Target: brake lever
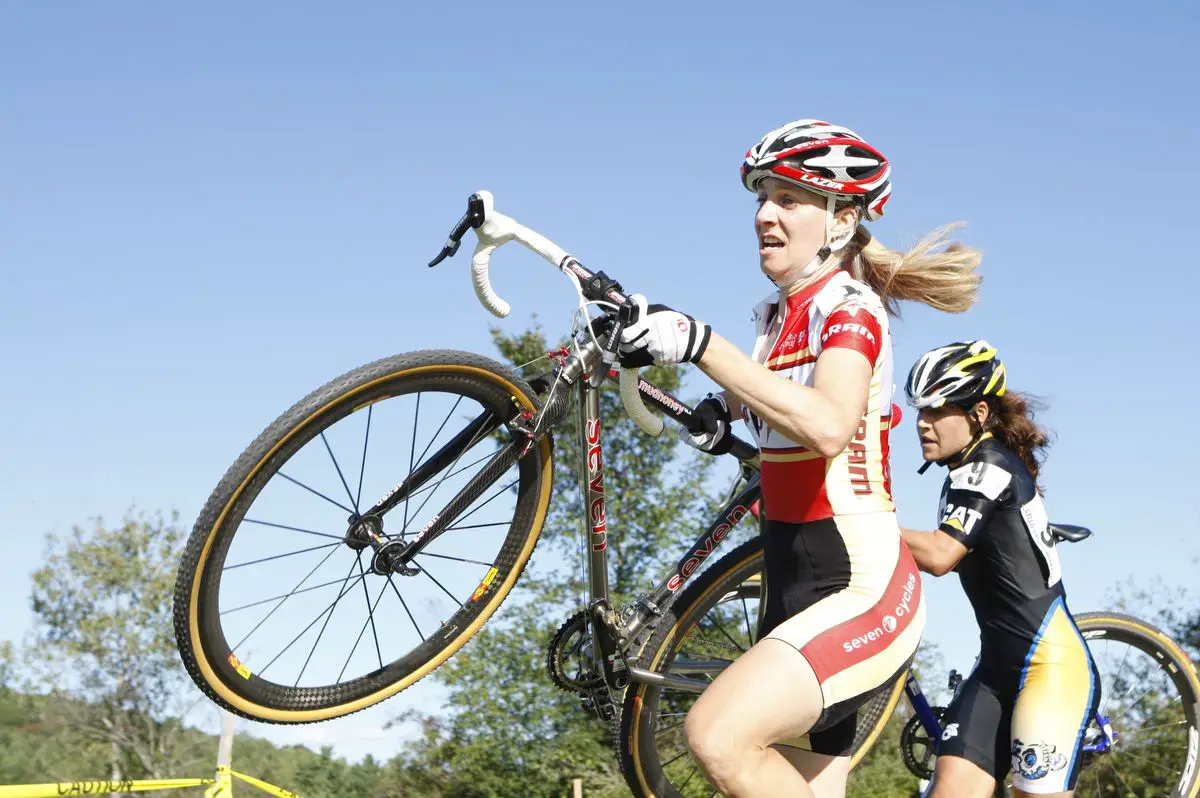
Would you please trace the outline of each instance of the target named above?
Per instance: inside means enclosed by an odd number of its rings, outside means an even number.
[[[630,298],[625,298],[614,314],[610,314],[612,319],[612,331],[604,351],[606,363],[611,365],[617,358],[617,351],[620,341],[621,334],[624,329],[638,320],[639,316],[639,306]]]
[[[468,201],[468,207],[467,211],[454,227],[449,236],[446,244],[436,258],[427,265],[432,269],[448,257],[452,257],[459,249],[462,237],[466,234],[468,229],[477,229],[484,221],[484,201],[478,194],[472,194]]]
[[[639,313],[639,309],[636,303],[627,298],[619,307],[613,319],[608,339],[603,349],[605,363],[610,366],[616,359],[621,333],[625,327],[637,321]]]

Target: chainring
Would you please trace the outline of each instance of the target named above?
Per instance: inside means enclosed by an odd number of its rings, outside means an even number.
[[[936,759],[937,741],[932,739],[922,724],[919,715],[913,715],[906,723],[900,735],[900,747],[904,764],[911,773],[921,779],[931,779],[934,771],[933,763]],[[932,711],[940,723],[945,711],[944,707],[932,707]]]
[[[592,638],[588,611],[580,611],[563,623],[552,638],[548,648],[547,667],[552,682],[561,689],[575,693],[589,693],[604,686],[603,676],[596,670],[591,654]]]

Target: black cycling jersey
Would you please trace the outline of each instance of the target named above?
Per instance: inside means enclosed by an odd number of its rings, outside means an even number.
[[[982,641],[981,656],[986,663],[1022,666],[1031,641],[1038,636],[1052,604],[1065,595],[1060,576],[1059,562],[1044,507],[1028,469],[1011,450],[987,434],[952,463],[941,496],[939,529],[953,536],[970,550],[956,568],[979,623]]]
[[[1011,770],[1015,786],[1030,794],[1073,790],[1081,766],[1080,749],[1085,729],[1100,700],[1099,677],[1087,646],[1067,607],[1058,558],[1044,508],[1029,470],[1011,450],[987,434],[953,460],[942,493],[939,528],[970,549],[956,568],[981,628],[980,663],[962,686],[945,713],[939,755],[965,758],[1000,780]]]

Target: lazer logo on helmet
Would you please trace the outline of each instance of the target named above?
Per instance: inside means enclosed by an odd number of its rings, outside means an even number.
[[[824,188],[836,190],[841,190],[845,189],[845,184],[841,182],[814,175],[806,174],[802,174],[798,177],[801,182],[813,185],[820,188]]]

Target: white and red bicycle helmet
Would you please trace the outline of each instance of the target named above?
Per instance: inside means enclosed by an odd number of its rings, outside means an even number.
[[[850,129],[819,120],[806,119],[792,122],[768,133],[746,153],[741,173],[745,188],[757,192],[757,184],[765,177],[774,176],[831,199],[835,202],[848,200],[861,207],[867,219],[873,221],[881,217],[891,193],[890,164],[886,157]]]

